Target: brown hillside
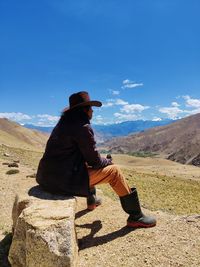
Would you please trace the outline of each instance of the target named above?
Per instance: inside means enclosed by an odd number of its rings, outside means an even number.
[[[105,143],[105,147],[113,152],[124,153],[132,153],[136,151],[142,151],[155,152],[160,154],[172,160],[182,163],[191,164],[199,166],[200,164],[200,114],[196,114],[177,121],[166,126],[162,126],[153,128],[144,132],[138,134],[130,135],[126,137],[112,139],[112,140]]]
[[[0,144],[6,145],[9,146],[22,148],[29,149],[43,149],[46,143],[48,136],[49,135],[35,130],[26,129],[17,123],[4,118],[0,118]]]

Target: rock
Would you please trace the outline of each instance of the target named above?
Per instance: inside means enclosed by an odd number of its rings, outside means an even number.
[[[78,249],[75,231],[75,225],[74,221],[76,204],[76,199],[73,197],[59,196],[50,194],[41,190],[39,186],[37,186],[29,190],[29,194],[17,195],[14,202],[12,215],[13,219],[13,239],[9,253],[9,260],[12,266],[13,267],[72,267],[76,266],[77,261]]]
[[[10,157],[10,154],[6,153],[4,153],[3,156],[8,157]]]
[[[14,163],[20,163],[20,160],[13,160]]]
[[[192,159],[192,164],[195,166],[200,166],[200,154],[197,155],[197,156]]]
[[[18,168],[19,166],[17,163],[13,162],[11,163],[10,164],[9,162],[8,167],[14,167]]]
[[[34,174],[26,175],[26,178],[36,178],[36,173],[32,173]]]

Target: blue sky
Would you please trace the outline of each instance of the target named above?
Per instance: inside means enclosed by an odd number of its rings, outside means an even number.
[[[6,117],[21,123],[33,123],[39,125],[54,125],[58,119],[63,108],[68,105],[68,98],[72,93],[84,90],[88,91],[92,99],[103,101],[103,107],[94,109],[93,123],[115,123],[128,120],[158,120],[166,118],[176,119],[200,112],[200,18],[199,14],[200,6],[200,1],[196,0],[72,0],[0,0],[0,117]]]

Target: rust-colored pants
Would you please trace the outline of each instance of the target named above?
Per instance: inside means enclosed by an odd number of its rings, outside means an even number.
[[[90,187],[94,186],[98,184],[107,183],[109,183],[113,189],[117,194],[120,197],[130,194],[131,190],[126,181],[120,170],[117,166],[113,164],[114,165],[109,165],[103,168],[99,169],[88,169],[89,176],[90,182]]]

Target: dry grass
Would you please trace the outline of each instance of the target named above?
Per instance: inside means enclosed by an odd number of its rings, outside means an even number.
[[[113,155],[114,161],[121,166],[123,172],[128,182],[131,187],[137,187],[141,202],[144,207],[154,210],[161,210],[176,214],[185,214],[200,213],[200,180],[192,180],[189,178],[199,173],[200,169],[196,167],[179,164],[167,160],[155,158],[140,158],[124,155]],[[7,160],[14,159],[19,159],[21,163],[30,167],[36,169],[39,161],[42,155],[42,152],[28,150],[17,148],[13,148],[5,146],[0,146],[0,157]],[[115,194],[109,186],[105,185],[101,185],[100,187],[104,192],[113,198],[117,198]],[[11,154],[10,155],[9,159],[2,155],[5,153]]]
[[[23,127],[17,123],[14,122],[9,120],[0,118],[0,144],[9,145],[7,146],[23,148],[24,149],[39,150],[43,149],[49,135],[38,131],[36,131]]]
[[[165,213],[161,211],[149,213],[155,214],[159,222],[157,227],[151,229],[134,231],[130,232],[124,227],[127,216],[121,209],[118,202],[105,197],[102,206],[90,213],[83,214],[86,205],[85,199],[81,198],[83,204],[80,208],[80,218],[76,222],[76,226],[78,238],[82,240],[83,247],[79,254],[80,260],[80,266],[140,266],[199,266],[198,253],[199,246],[197,242],[199,229],[197,224],[193,222],[188,223],[182,218]],[[190,167],[161,159],[138,158],[122,155],[114,155],[113,157],[115,162],[121,165],[122,170],[130,185],[137,186],[142,205],[152,210],[162,210],[177,214],[183,214],[200,213],[200,196],[199,198],[200,181],[192,180],[188,179],[193,171]],[[11,234],[7,234],[11,229],[11,211],[15,193],[20,191],[24,187],[31,187],[35,183],[34,179],[26,178],[32,173],[32,169],[37,167],[39,160],[42,156],[42,152],[0,146],[0,176],[1,180],[0,193],[0,201],[2,213],[0,228],[1,237],[0,246],[0,266],[5,267],[10,266],[7,260],[7,256],[11,240]],[[14,159],[20,159],[20,173],[8,177],[6,174],[7,166],[1,163],[5,161],[10,161]],[[100,186],[105,193],[115,199],[116,197],[108,185]],[[94,228],[97,224],[101,229],[94,235]],[[3,156],[4,152],[10,154],[10,157]],[[162,175],[168,171],[169,175]],[[181,176],[183,173],[183,177],[178,177],[177,174]],[[184,241],[182,234],[184,230]],[[184,172],[180,173],[183,168]],[[6,203],[4,200],[6,195]]]
[[[136,187],[138,191],[142,205],[147,208],[153,210],[161,210],[169,212],[175,214],[196,214],[200,213],[200,180],[195,180],[183,178],[174,175],[163,175],[158,172],[154,174],[150,171],[146,173],[145,163],[143,168],[140,167],[136,172],[133,167],[131,169],[130,162],[131,157],[126,157],[120,156],[121,162],[124,166],[129,163],[129,168],[122,168],[123,173],[131,187]],[[99,186],[104,192],[104,193],[110,196],[114,199],[117,199],[116,195],[110,187],[106,185],[101,185]],[[166,168],[166,165],[170,170],[170,165],[176,165],[179,167],[180,164],[168,161],[163,160],[164,163],[163,166],[159,166],[159,168]],[[134,166],[137,170],[136,162],[139,166],[145,159],[134,161]],[[184,166],[185,168],[190,170],[190,166]],[[199,171],[200,171],[198,167],[194,167]],[[119,158],[116,160],[119,161]]]
[[[11,147],[3,145],[0,145],[0,158],[6,160],[6,161],[15,160],[19,160],[20,162],[21,163],[28,166],[32,168],[37,168],[38,164],[39,161],[42,156],[43,152],[30,150],[18,148]],[[10,155],[10,157],[6,157],[5,158],[4,153],[6,153]]]

